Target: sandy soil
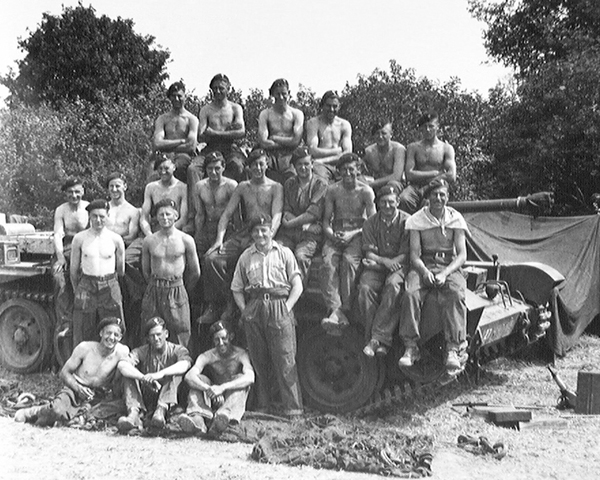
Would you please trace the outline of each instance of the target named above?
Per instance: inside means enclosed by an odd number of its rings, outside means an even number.
[[[486,366],[486,373],[480,383],[475,385],[465,379],[426,396],[381,410],[368,418],[346,419],[368,425],[374,429],[393,426],[408,434],[428,434],[434,437],[436,447],[433,464],[433,479],[455,480],[538,479],[600,479],[600,416],[575,415],[572,411],[558,411],[555,407],[558,392],[542,363],[521,359],[501,359]],[[273,465],[259,464],[248,458],[253,445],[234,444],[191,438],[168,439],[160,438],[124,437],[107,432],[90,432],[68,428],[42,429],[13,422],[10,418],[0,416],[0,478],[9,480],[32,479],[215,479],[349,479],[382,478],[378,476]],[[537,406],[533,411],[534,421],[551,420],[560,424],[517,431],[496,426],[477,416],[472,416],[462,407],[453,407],[453,403],[470,401]],[[598,369],[600,354],[600,338],[584,336],[579,345],[556,364],[563,378],[570,386],[575,387],[577,371]],[[478,455],[458,448],[456,441],[458,434],[484,435],[493,442],[503,441],[509,452],[501,461],[486,455]]]

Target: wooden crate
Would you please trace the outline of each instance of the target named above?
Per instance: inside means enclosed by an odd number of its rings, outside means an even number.
[[[578,371],[577,392],[576,412],[583,414],[600,414],[600,371]]]

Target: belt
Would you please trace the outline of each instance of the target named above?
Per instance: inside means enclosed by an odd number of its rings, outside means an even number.
[[[167,287],[183,285],[183,277],[177,277],[163,278],[151,277],[150,281],[153,285],[161,287]]]
[[[427,258],[429,258],[439,262],[444,261],[449,261],[453,260],[454,256],[454,252],[443,251],[439,251],[437,252],[424,252],[422,253],[422,257]]]
[[[289,295],[288,291],[284,289],[268,289],[258,288],[256,289],[252,289],[245,291],[251,299],[260,299],[266,302],[273,300],[283,299],[287,299]]]
[[[96,281],[105,281],[110,280],[116,278],[116,273],[112,273],[107,275],[101,276],[95,276],[84,274],[82,274],[82,278],[85,278],[90,279]]]
[[[356,218],[352,219],[342,219],[334,220],[332,225],[334,230],[337,231],[351,230],[361,228],[364,222],[365,218]]]

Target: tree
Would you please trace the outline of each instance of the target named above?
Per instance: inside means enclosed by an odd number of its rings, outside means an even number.
[[[130,98],[147,93],[166,79],[165,65],[170,52],[153,48],[154,37],[139,35],[133,31],[133,21],[121,19],[113,20],[106,16],[97,17],[92,7],[85,7],[80,4],[74,8],[65,8],[61,16],[44,15],[40,26],[27,38],[19,41],[20,49],[26,53],[26,57],[18,62],[18,76],[11,72],[0,80],[10,91],[9,103],[22,102],[28,105],[34,105],[44,101],[56,104],[64,100],[83,100],[96,103],[101,97]]]
[[[517,73],[524,76],[535,72],[549,62],[564,60],[572,53],[582,51],[599,44],[600,26],[600,6],[596,0],[504,0],[493,2],[482,0],[469,0],[470,12],[478,19],[486,23],[488,27],[484,35],[486,49],[492,57],[516,69]]]
[[[505,0],[491,4],[478,0],[471,0],[471,8],[476,17],[489,23],[484,35],[489,54],[516,69],[518,82],[515,96],[504,95],[497,90],[490,95],[491,105],[495,112],[491,119],[486,151],[493,159],[490,172],[504,195],[511,196],[535,190],[550,190],[555,191],[559,213],[570,214],[589,213],[589,197],[600,188],[600,111],[600,90],[597,79],[600,75],[600,7],[595,0]]]

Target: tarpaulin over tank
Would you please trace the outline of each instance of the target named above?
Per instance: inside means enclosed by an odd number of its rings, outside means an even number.
[[[558,320],[551,330],[551,342],[556,354],[563,355],[570,349],[589,324],[600,312],[600,216],[560,217],[535,217],[508,212],[488,212],[484,213],[465,213],[464,216],[468,223],[473,237],[469,240],[471,257],[480,260],[491,260],[493,254],[498,255],[500,263],[529,262],[541,262],[558,270],[567,279],[554,290],[552,307],[557,314]]]

